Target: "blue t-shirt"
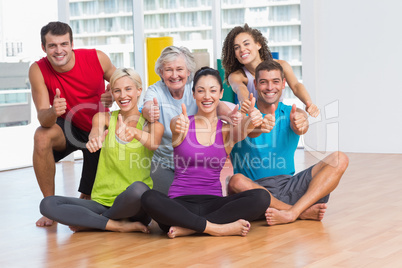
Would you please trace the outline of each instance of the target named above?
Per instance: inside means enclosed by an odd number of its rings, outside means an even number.
[[[144,104],[149,101],[153,101],[154,96],[157,99],[160,111],[160,117],[159,122],[164,125],[164,133],[162,137],[161,143],[157,150],[154,152],[153,161],[162,162],[172,169],[174,170],[172,139],[172,133],[170,127],[170,122],[172,118],[182,113],[181,105],[183,102],[186,106],[188,116],[194,115],[198,110],[192,91],[192,83],[188,82],[185,86],[183,97],[179,100],[173,98],[169,90],[164,82],[159,81],[147,88],[147,90],[144,99]]]
[[[299,135],[295,134],[290,125],[290,114],[292,107],[279,102],[278,107],[275,112],[275,125],[270,133],[263,133],[259,136],[255,138],[248,137],[244,140],[237,143],[231,152],[231,158],[235,174],[240,173],[253,180],[257,180],[266,177],[286,174],[291,175],[295,174],[294,156],[299,140]]]

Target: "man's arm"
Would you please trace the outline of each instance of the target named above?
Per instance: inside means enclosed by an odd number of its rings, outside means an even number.
[[[37,63],[33,63],[29,70],[29,78],[31,86],[32,97],[37,111],[37,117],[41,126],[44,127],[49,127],[53,126],[56,122],[58,116],[54,108],[50,106],[49,97],[49,93],[47,88],[45,84],[43,76]]]
[[[257,127],[251,132],[248,135],[248,137],[253,138],[255,138],[259,136],[263,133],[270,133],[273,128],[274,128],[276,119],[275,116],[275,112],[276,108],[274,104],[272,105],[271,105],[269,113],[264,116],[266,117],[264,117],[261,125]]]
[[[110,79],[116,68],[112,63],[109,57],[103,52],[99,50],[97,50],[97,55],[100,63],[104,72],[104,76],[103,76],[106,81],[110,82]]]
[[[104,73],[103,77],[106,81],[110,82],[110,79],[116,68],[112,63],[108,56],[104,53],[101,51],[97,50],[97,55],[102,68]],[[110,84],[107,87],[106,92],[101,95],[101,100],[102,104],[106,107],[111,107],[113,103],[113,98],[111,93]]]

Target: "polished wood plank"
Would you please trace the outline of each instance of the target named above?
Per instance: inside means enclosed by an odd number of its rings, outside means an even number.
[[[133,233],[91,232],[72,233],[67,226],[57,224],[49,228],[40,228],[35,226],[35,222],[40,216],[38,205],[42,197],[32,168],[27,168],[0,172],[0,192],[2,208],[2,215],[0,223],[0,267],[197,267],[400,267],[402,260],[402,200],[401,196],[402,184],[402,154],[368,154],[348,153],[350,160],[349,167],[336,190],[331,195],[328,210],[322,222],[310,221],[298,221],[292,224],[267,227],[264,221],[252,222],[252,229],[247,237],[214,237],[203,235],[168,239],[154,223],[151,227],[152,234]],[[77,189],[80,176],[82,161],[57,163],[56,193],[60,195],[78,196]],[[319,153],[311,153],[298,150],[296,157],[296,169],[301,170],[315,163],[325,156]],[[222,180],[233,171],[229,165],[222,172]]]

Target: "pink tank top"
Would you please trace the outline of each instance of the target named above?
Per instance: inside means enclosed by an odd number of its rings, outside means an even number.
[[[225,163],[227,156],[224,144],[222,132],[222,121],[219,120],[217,124],[215,142],[209,146],[204,146],[199,143],[196,137],[194,116],[189,117],[190,122],[189,129],[186,137],[180,145],[174,148],[175,178],[169,190],[169,197],[172,198],[185,195],[209,195],[222,196],[222,186],[220,182],[220,173]]]
[[[55,71],[46,57],[40,59],[37,63],[41,71],[47,88],[49,92],[49,100],[52,106],[57,87],[61,92],[61,97],[66,99],[67,105],[66,113],[62,117],[71,122],[79,128],[90,133],[92,126],[92,117],[98,112],[103,112],[108,110],[100,103],[100,97],[105,91],[104,73],[100,63],[95,49],[74,49],[75,57],[75,66],[69,71],[61,73]]]

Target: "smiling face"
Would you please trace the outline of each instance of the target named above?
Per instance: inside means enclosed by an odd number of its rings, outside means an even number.
[[[186,64],[184,57],[180,56],[174,60],[170,62],[165,63],[161,71],[161,76],[164,82],[170,91],[173,92],[183,91],[184,92],[185,85],[190,74],[190,72],[187,67]]]
[[[70,40],[70,36],[69,33],[62,35],[52,35],[49,31],[45,36],[46,43],[44,47],[42,44],[42,50],[47,54],[47,58],[55,70],[60,72],[65,71],[71,70],[74,66],[73,53],[73,45]]]
[[[244,32],[237,35],[234,40],[234,49],[236,58],[241,64],[245,65],[257,60],[261,61],[259,51],[260,48],[261,50],[261,46],[260,44],[255,42],[253,38],[250,34]]]
[[[270,71],[264,70],[259,71],[258,81],[255,81],[255,86],[257,90],[258,94],[258,101],[262,104],[266,104],[270,105],[273,104],[277,105],[282,94],[282,91],[285,87],[285,79],[282,79],[280,70],[274,70]]]
[[[196,101],[198,108],[199,112],[208,113],[216,113],[216,109],[219,103],[219,102],[223,95],[223,91],[221,88],[220,84],[214,76],[210,75],[206,75],[199,78],[195,86],[194,87],[194,91],[193,95]]]
[[[120,108],[122,112],[127,112],[133,109],[137,109],[137,102],[142,90],[140,87],[139,90],[134,82],[131,78],[127,76],[123,76],[115,81],[112,90],[112,94],[114,99]]]

